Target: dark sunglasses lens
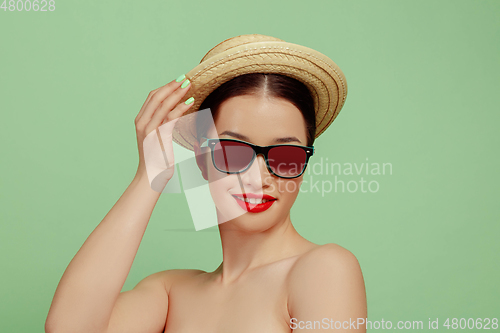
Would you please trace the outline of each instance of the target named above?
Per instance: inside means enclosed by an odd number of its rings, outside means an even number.
[[[272,169],[274,173],[282,177],[293,177],[297,176],[301,174],[306,165],[307,155],[304,149],[298,147],[290,146],[286,146],[276,147],[271,149],[268,155],[270,168]]]
[[[216,167],[220,170],[228,172],[238,172],[244,169],[249,165],[252,160],[254,152],[252,148],[244,143],[224,141],[220,141],[215,145],[214,150],[214,162]]]

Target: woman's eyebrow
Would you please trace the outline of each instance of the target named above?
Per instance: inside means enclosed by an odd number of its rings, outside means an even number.
[[[298,138],[294,137],[283,137],[281,138],[277,138],[272,142],[282,143],[293,142],[297,142],[302,143]]]
[[[226,130],[219,134],[219,136],[226,135],[228,135],[244,141],[250,142],[249,138],[246,136],[235,132],[229,131]],[[280,143],[295,142],[302,143],[299,139],[293,136],[288,137],[276,138],[272,141],[276,143]]]

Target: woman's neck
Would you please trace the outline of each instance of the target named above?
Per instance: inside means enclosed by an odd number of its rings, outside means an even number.
[[[223,261],[214,273],[223,284],[229,284],[237,280],[247,272],[258,267],[278,261],[287,258],[299,255],[318,246],[302,237],[294,228],[289,215],[281,222],[274,225],[266,230],[249,230],[238,225],[237,221],[229,221],[219,225],[223,255]]]

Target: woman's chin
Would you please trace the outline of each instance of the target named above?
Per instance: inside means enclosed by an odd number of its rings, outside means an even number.
[[[216,205],[217,217],[219,225],[224,225],[222,229],[237,229],[242,231],[255,232],[262,232],[272,227],[276,220],[276,214],[279,210],[279,205],[278,200],[261,204],[240,203],[233,195],[223,196],[213,198]]]
[[[229,204],[220,205],[216,205],[217,216],[218,220],[218,224],[220,224],[239,219],[242,215],[246,215],[247,212],[244,211],[238,206],[233,203],[229,203]]]
[[[221,211],[217,210],[218,218],[218,222],[220,230],[238,230],[244,232],[254,233],[263,232],[267,230],[272,227],[275,223],[275,219],[268,216],[268,218],[263,218],[261,214],[255,213],[244,212],[239,214],[232,219],[219,218],[223,216]]]
[[[218,225],[229,221],[233,221],[238,219],[243,216],[250,214],[247,208],[236,201],[238,200],[232,196],[228,194],[224,194],[226,195],[214,198],[213,198],[215,203],[218,219]]]

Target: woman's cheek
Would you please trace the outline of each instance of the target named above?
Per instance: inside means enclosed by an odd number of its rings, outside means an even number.
[[[213,171],[209,171],[209,185],[211,194],[215,201],[216,205],[220,205],[224,204],[224,200],[228,201],[227,200],[227,196],[228,192],[231,187],[231,183],[229,177],[219,172],[215,173]]]
[[[218,216],[218,223],[220,224],[234,219],[244,214],[245,213],[230,194],[230,190],[234,188],[238,188],[238,181],[236,176],[224,174],[217,171],[218,174],[210,175],[209,187],[212,198],[217,209],[222,214]]]
[[[266,177],[264,180],[264,184],[270,187],[266,190],[267,193],[271,193],[271,194],[275,193],[276,189],[275,183],[273,182],[271,177]]]
[[[301,181],[302,183],[302,177],[288,180],[279,180],[278,183],[278,190],[280,194],[280,195],[288,197],[296,197],[300,189]]]

